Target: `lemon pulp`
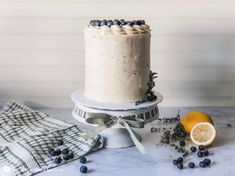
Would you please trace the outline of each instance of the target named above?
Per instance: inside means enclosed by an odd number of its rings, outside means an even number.
[[[211,144],[214,140],[216,135],[216,131],[214,127],[211,123],[207,122],[199,122],[201,123],[197,123],[192,129],[190,135],[190,137],[193,143],[195,143],[197,145],[202,145],[207,146]]]

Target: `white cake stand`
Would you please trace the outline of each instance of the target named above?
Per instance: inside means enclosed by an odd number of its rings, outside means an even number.
[[[95,124],[87,123],[84,118],[84,114],[87,112],[92,113],[104,113],[108,114],[112,116],[120,117],[127,116],[135,116],[144,120],[145,124],[149,123],[157,119],[159,116],[158,104],[163,100],[163,96],[158,92],[156,92],[157,100],[152,102],[147,102],[137,105],[134,103],[106,103],[94,101],[89,99],[84,96],[84,91],[82,89],[74,91],[71,95],[71,98],[75,104],[75,107],[73,111],[73,117],[82,123],[92,127],[96,126]],[[121,148],[133,146],[134,144],[127,130],[118,124],[116,124],[110,128],[106,129],[101,134],[106,140],[105,146],[109,148]],[[140,141],[141,140],[140,136],[137,135]]]

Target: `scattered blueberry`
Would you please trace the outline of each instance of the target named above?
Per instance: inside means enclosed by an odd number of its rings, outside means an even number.
[[[206,167],[206,163],[203,161],[202,160],[199,164],[200,167],[205,168]]]
[[[178,163],[177,166],[178,169],[183,169],[183,164],[182,163]]]
[[[80,168],[80,172],[83,173],[87,173],[88,169],[86,166],[82,165]]]
[[[54,150],[53,148],[49,148],[49,154],[50,154],[55,151]]]
[[[195,168],[195,163],[193,162],[189,162],[188,165],[189,168]]]
[[[57,156],[56,153],[56,151],[54,150],[50,152],[50,155],[53,156]]]
[[[63,140],[59,140],[56,142],[58,143],[56,144],[60,146],[64,144]]]
[[[86,161],[86,157],[82,156],[80,159],[80,163],[81,163],[85,164],[87,160]]]
[[[179,144],[182,148],[183,147],[185,146],[185,141],[180,141]]]
[[[183,162],[183,158],[181,157],[180,156],[177,160],[178,163],[182,163]]]
[[[206,165],[209,166],[211,164],[211,160],[208,158],[206,158],[203,160]]]
[[[200,151],[205,150],[205,146],[203,145],[199,145],[199,150],[202,150]]]
[[[209,155],[209,151],[208,150],[204,150],[203,153],[204,156],[208,156]]]
[[[64,154],[63,157],[64,160],[66,161],[70,159],[70,156],[68,154]]]
[[[55,156],[59,156],[61,153],[61,151],[62,150],[58,149],[53,152],[55,152]]]
[[[62,161],[61,157],[56,157],[54,161],[56,164],[60,164]]]
[[[196,150],[196,147],[192,146],[191,148],[190,146],[190,151],[192,152],[196,152],[197,148]]]
[[[70,159],[73,159],[74,158],[74,154],[73,153],[69,153],[71,154],[68,154]]]
[[[173,160],[173,165],[177,165],[178,163],[178,161],[177,160]]]
[[[197,154],[198,157],[201,158],[203,157],[203,155],[202,151],[198,151]]]
[[[67,148],[66,148],[62,150],[62,154],[68,154],[69,153],[69,149]]]

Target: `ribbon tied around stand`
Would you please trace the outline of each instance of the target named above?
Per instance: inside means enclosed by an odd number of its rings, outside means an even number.
[[[135,116],[131,116],[117,117],[113,116],[103,113],[86,113],[85,117],[84,118],[87,123],[99,125],[92,130],[87,132],[84,136],[86,140],[87,140],[95,136],[105,130],[117,124],[118,124],[125,128],[128,132],[132,140],[135,145],[139,150],[142,153],[146,153],[146,149],[145,148],[141,143],[137,137],[135,133],[132,129],[133,128],[144,128],[144,120],[136,117]]]

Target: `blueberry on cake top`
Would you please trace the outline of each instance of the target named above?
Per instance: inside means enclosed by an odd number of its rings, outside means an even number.
[[[105,31],[113,31],[113,33],[117,32],[117,34],[133,34],[144,33],[148,33],[150,32],[150,28],[147,24],[146,25],[144,20],[134,20],[130,21],[122,19],[118,20],[119,19],[109,20],[104,19],[102,20],[91,20],[89,23],[88,28],[93,29]]]

